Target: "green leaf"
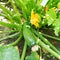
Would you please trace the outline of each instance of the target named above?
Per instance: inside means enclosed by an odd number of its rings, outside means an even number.
[[[20,16],[17,16],[20,14],[16,13],[12,16],[12,18],[14,21],[15,22],[20,24],[21,23]]]
[[[19,54],[18,50],[14,47],[12,46],[8,47],[4,46],[0,46],[0,60],[20,60]]]
[[[50,9],[46,14],[48,22],[48,25],[51,25],[54,21],[56,18],[56,12],[52,9]]]
[[[40,60],[39,56],[36,52],[32,52],[30,56],[27,56],[25,60]]]
[[[56,19],[53,24],[55,33],[56,36],[58,36],[58,34],[60,31],[60,17]]]

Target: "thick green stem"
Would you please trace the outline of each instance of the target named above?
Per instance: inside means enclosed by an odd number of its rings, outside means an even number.
[[[0,41],[10,38],[14,38],[13,37],[18,35],[19,33],[19,32],[8,36],[6,36],[0,39]]]
[[[19,43],[22,37],[22,33],[19,38],[14,42],[7,45],[8,46],[14,46]]]
[[[21,58],[21,60],[24,60],[26,52],[27,46],[27,42],[25,41],[23,50]]]
[[[42,41],[50,46],[53,50],[59,54],[60,54],[60,50],[59,52],[48,40],[41,35],[42,34],[34,30],[32,30]]]
[[[60,38],[58,38],[45,34],[40,32],[41,34],[47,37],[60,41]]]
[[[44,44],[41,40],[39,40],[38,45],[39,45],[47,51],[49,52],[54,56],[59,59],[60,59],[60,55],[53,51],[49,46],[49,45]]]

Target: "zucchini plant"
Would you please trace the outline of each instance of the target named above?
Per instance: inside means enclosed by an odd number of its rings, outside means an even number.
[[[32,50],[30,56],[27,56],[26,58],[26,53],[27,47],[28,47],[32,48],[33,46],[38,45],[40,49],[41,48],[43,50],[45,50],[53,56],[60,60],[60,51],[51,43],[50,42],[46,37],[48,37],[52,39],[56,40],[60,42],[60,38],[55,37],[45,34],[41,32],[42,28],[45,29],[43,28],[47,29],[48,27],[53,30],[54,30],[53,34],[54,32],[56,36],[59,36],[60,28],[60,22],[59,24],[60,20],[60,1],[58,0],[54,1],[56,0],[8,0],[8,2],[3,5],[0,1],[0,7],[1,11],[0,16],[4,17],[7,21],[8,22],[4,22],[0,20],[0,25],[2,25],[2,26],[10,28],[10,31],[3,31],[0,33],[9,33],[9,35],[7,36],[2,37],[0,40],[0,42],[4,41],[5,39],[7,42],[7,39],[16,37],[18,38],[14,41],[10,43],[6,44],[4,44],[0,43],[0,60],[40,60],[42,59],[42,55],[37,52]],[[14,48],[17,46],[18,46],[19,42],[21,42],[22,38],[24,38],[24,45],[23,50],[21,55],[19,55],[19,50]],[[4,6],[10,4],[12,8],[10,9],[14,9],[12,11]],[[41,54],[41,51],[40,52]]]

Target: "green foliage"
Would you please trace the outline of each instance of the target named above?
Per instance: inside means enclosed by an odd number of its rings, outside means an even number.
[[[0,60],[20,60],[19,53],[17,49],[15,47],[11,46],[7,47],[9,46],[0,46]]]
[[[27,56],[25,60],[40,60],[39,55],[38,56],[37,52],[31,52],[30,56]]]
[[[53,24],[55,33],[58,37],[58,33],[60,32],[60,15],[54,22]]]
[[[60,14],[58,10],[60,10],[60,8],[58,8],[58,2],[60,2],[59,0],[50,0],[46,2],[45,6],[41,5],[41,2],[44,0],[9,0],[8,3],[9,5],[9,2],[12,7],[11,9],[13,9],[13,11],[10,10],[0,3],[0,8],[2,11],[2,13],[0,13],[0,16],[3,16],[6,20],[7,18],[7,22],[0,21],[0,25],[5,26],[3,27],[7,27],[11,30],[13,30],[13,32],[8,33],[12,35],[9,35],[5,37],[1,38],[0,42],[1,41],[5,40],[4,39],[6,40],[8,38],[12,38],[17,37],[16,41],[14,43],[14,41],[8,44],[2,46],[2,44],[1,42],[0,49],[0,60],[20,60],[18,51],[13,47],[10,46],[14,46],[18,44],[21,40],[21,38],[24,38],[25,42],[22,55],[21,60],[25,60],[23,59],[28,60],[40,60],[39,56],[37,52],[31,52],[30,56],[27,56],[26,59],[25,58],[26,51],[27,47],[27,44],[31,49],[31,46],[36,45],[34,44],[38,45],[50,53],[57,58],[60,59],[60,51],[55,48],[49,41],[48,39],[47,41],[46,37],[45,39],[41,33],[39,34],[40,31],[38,31],[42,28],[47,28],[46,25],[50,28],[52,28],[52,30],[54,30],[55,35],[57,35],[58,37],[60,30],[60,22],[59,24],[60,20]],[[38,29],[37,27],[36,27],[32,24],[31,23],[31,19],[33,24],[34,23],[36,25],[40,24],[39,25]],[[17,35],[16,37],[16,33],[20,33]],[[45,7],[48,6],[47,8]],[[42,19],[39,19],[40,18]],[[40,23],[37,23],[38,22]],[[56,37],[55,38],[56,40]]]
[[[46,14],[47,18],[48,22],[47,20],[48,24],[49,25],[53,24],[53,23],[56,19],[57,15],[56,17],[56,13],[53,9],[49,9],[49,10]]]

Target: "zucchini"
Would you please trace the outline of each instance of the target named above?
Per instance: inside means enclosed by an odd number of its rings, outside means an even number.
[[[36,44],[37,38],[34,34],[30,29],[30,28],[27,27],[27,25],[24,25],[23,28],[23,32],[24,38],[26,41],[28,46],[32,46]]]

